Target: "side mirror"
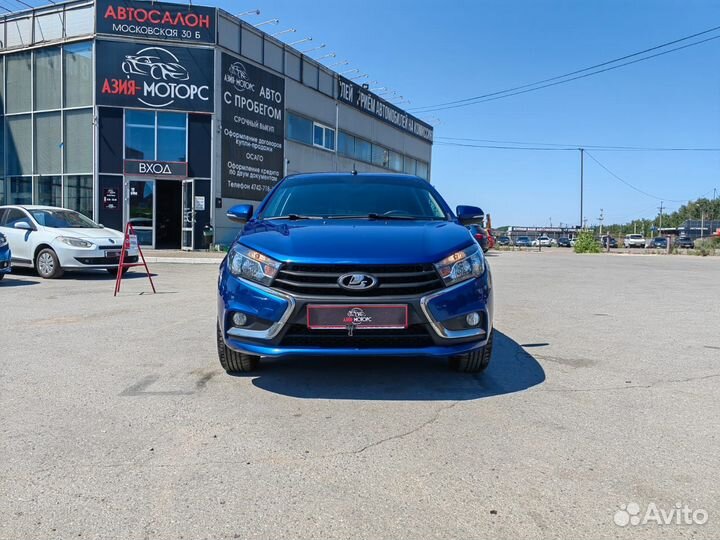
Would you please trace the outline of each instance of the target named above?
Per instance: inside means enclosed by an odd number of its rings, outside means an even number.
[[[240,223],[245,223],[250,220],[253,214],[253,205],[242,204],[240,205],[236,205],[232,207],[227,211],[226,216],[232,221]]]
[[[32,226],[32,225],[28,223],[23,221],[19,221],[14,224],[14,228],[17,229],[31,231],[36,230]]]
[[[482,224],[484,220],[484,213],[482,209],[478,207],[463,205],[456,206],[456,213],[459,223],[463,225]]]

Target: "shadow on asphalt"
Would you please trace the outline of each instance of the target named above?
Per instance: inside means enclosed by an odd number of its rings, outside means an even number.
[[[61,280],[108,281],[114,281],[117,277],[103,269],[88,269],[84,270],[67,270],[60,279]],[[27,284],[34,283],[40,283],[44,281],[32,268],[20,267],[13,267],[12,274],[6,276],[5,281],[12,275],[35,278],[36,282],[22,282]],[[142,278],[148,279],[144,271],[134,271],[131,269],[123,276],[123,280]],[[158,275],[151,272],[152,278]]]
[[[516,342],[504,334],[496,330],[493,355],[490,365],[484,373],[474,375],[454,372],[449,369],[445,360],[428,358],[296,358],[264,359],[252,383],[258,388],[278,394],[298,398],[321,399],[391,400],[421,401],[444,400],[471,400],[519,392],[543,383],[545,379],[545,372],[539,363]]]
[[[31,281],[19,280],[9,276],[13,275],[11,274],[5,276],[0,282],[0,288],[5,288],[18,287],[31,285],[35,285],[38,283],[35,281]]]

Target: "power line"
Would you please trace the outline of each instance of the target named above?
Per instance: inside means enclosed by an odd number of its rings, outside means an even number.
[[[574,81],[644,61],[690,47],[698,45],[720,38],[720,36],[715,36],[637,59],[569,78],[572,74],[585,72],[600,66],[615,63],[622,59],[611,60],[598,65],[548,79],[500,91],[455,101],[411,109],[409,111],[417,114],[463,107],[513,96],[538,90]],[[720,26],[711,29],[648,49],[631,55],[627,55],[622,58],[628,58],[675,43],[695,37],[699,35],[718,30]]]
[[[704,147],[649,147],[627,146],[597,145],[562,143],[527,142],[500,140],[464,138],[456,137],[436,137],[436,143],[450,145],[455,144],[460,145],[460,143],[446,142],[444,141],[463,141],[502,144],[523,145],[515,147],[503,147],[503,148],[523,150],[530,146],[538,146],[565,147],[563,149],[589,148],[598,151],[654,151],[661,152],[684,151],[715,152],[720,151],[720,148]],[[554,148],[546,148],[551,151]]]
[[[609,174],[613,177],[632,189],[644,195],[657,200],[684,203],[688,200],[677,200],[660,197],[649,193],[635,186],[622,178],[609,169],[599,161],[589,152],[585,151],[586,156],[587,155]]]
[[[475,148],[502,149],[500,150],[519,150],[542,151],[577,151],[577,147],[571,148],[557,147],[559,148],[535,147],[523,147],[513,146],[491,145],[470,144],[456,143],[438,141],[434,144],[445,146],[451,146]]]

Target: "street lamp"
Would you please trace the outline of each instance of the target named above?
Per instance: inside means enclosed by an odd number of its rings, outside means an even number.
[[[253,9],[238,14],[235,16],[239,18],[248,15],[260,15],[261,11],[258,9]]]
[[[322,44],[320,45],[304,51],[300,51],[304,54],[318,50],[326,47],[326,44]]]
[[[253,25],[257,28],[264,25],[269,24],[273,24],[275,25],[279,23],[279,19],[271,19],[260,23],[256,25]]]
[[[314,40],[313,39],[312,37],[305,37],[305,38],[289,43],[290,46],[294,46],[298,44],[310,41]]]
[[[296,29],[292,28],[271,34],[272,37],[276,37],[287,33],[292,33],[296,32]]]
[[[332,52],[334,53],[329,53],[317,58],[318,61],[327,58],[334,58],[336,57],[336,53]]]
[[[344,66],[349,64],[349,61],[345,60],[339,62],[337,62],[333,64],[329,65],[329,67],[335,67]]]
[[[347,70],[339,73],[342,75],[345,75],[351,73],[356,73],[360,71],[360,70],[356,68],[356,69]]]
[[[351,80],[360,79],[368,77],[368,74],[360,74],[362,75],[358,75],[348,78]]]

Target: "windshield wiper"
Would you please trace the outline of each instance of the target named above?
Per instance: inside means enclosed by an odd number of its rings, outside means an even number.
[[[417,220],[422,218],[416,216],[404,215],[385,214],[369,213],[367,216],[367,218],[375,220],[375,219],[380,220]]]
[[[290,214],[279,216],[274,216],[262,219],[269,220],[277,220],[284,219],[289,220],[322,219],[324,218],[321,216],[308,216],[296,214]]]

